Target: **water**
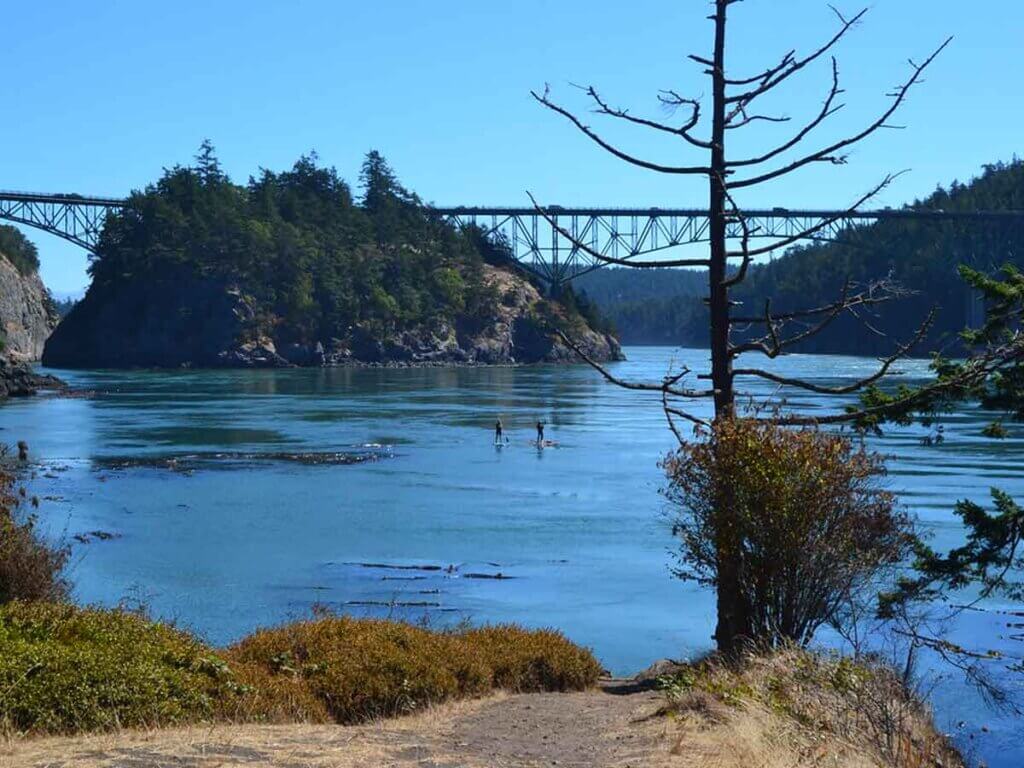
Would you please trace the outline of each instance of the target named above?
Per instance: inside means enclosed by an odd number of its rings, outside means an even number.
[[[105,605],[142,598],[156,615],[176,620],[216,643],[227,643],[260,626],[307,614],[315,602],[360,615],[388,615],[437,623],[505,621],[562,628],[572,639],[592,647],[611,671],[632,672],[659,658],[692,656],[711,646],[713,603],[707,592],[669,577],[671,539],[661,512],[659,458],[673,446],[657,397],[615,388],[586,366],[528,368],[130,372],[56,372],[89,397],[43,397],[9,402],[0,408],[0,441],[28,440],[37,469],[30,489],[43,499],[42,516],[48,532],[73,542],[76,598]],[[944,420],[943,445],[923,447],[923,428],[904,429],[875,442],[878,449],[892,455],[890,485],[935,534],[938,548],[959,542],[960,530],[951,508],[960,497],[986,501],[993,484],[1024,497],[1024,434],[993,442],[979,436],[991,415],[969,408]],[[793,355],[775,362],[778,371],[835,383],[864,375],[878,364],[870,359]],[[623,378],[660,380],[670,361],[702,369],[706,351],[630,348],[629,361],[611,366]],[[936,691],[941,721],[978,720],[975,701],[953,680]],[[992,766],[1021,764],[1005,721],[986,719],[994,731],[978,739]],[[834,399],[796,392],[791,405],[820,413],[840,406]],[[538,417],[556,446],[540,450],[531,444]],[[497,449],[493,444],[493,422],[500,415],[511,442]],[[911,379],[926,372],[924,362],[908,362],[902,368]],[[985,630],[997,641],[1000,627],[989,622]],[[95,530],[116,535],[107,541],[88,535]],[[750,393],[765,396],[773,389],[754,385]]]

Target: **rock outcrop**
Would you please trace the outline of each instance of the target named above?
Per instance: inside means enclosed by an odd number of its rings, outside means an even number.
[[[0,356],[0,401],[9,397],[22,397],[34,395],[41,389],[63,389],[66,384],[53,376],[37,374],[27,362],[14,362],[5,357]]]
[[[3,349],[0,353],[14,362],[35,361],[41,358],[45,342],[57,325],[59,318],[51,297],[36,272],[23,275],[7,258],[0,254],[0,335],[3,339]]]
[[[485,321],[459,316],[389,333],[353,325],[342,338],[301,339],[279,318],[265,316],[240,285],[188,275],[135,281],[112,290],[93,287],[51,335],[43,354],[44,365],[61,368],[102,367],[256,367],[367,365],[482,365],[577,361],[579,357],[558,338],[553,329],[562,327],[591,358],[602,361],[622,359],[621,349],[616,339],[594,330],[557,303],[543,297],[535,286],[518,274],[487,265],[484,278],[498,298],[490,317]]]

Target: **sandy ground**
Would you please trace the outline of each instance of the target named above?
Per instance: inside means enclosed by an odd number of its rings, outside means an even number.
[[[588,693],[560,694],[500,695],[482,700],[447,705],[418,715],[361,726],[225,726],[123,733],[74,738],[15,740],[0,746],[0,766],[46,768],[81,766],[88,768],[255,768],[375,768],[380,765],[401,768],[530,768],[535,766],[653,768],[672,764],[671,720],[658,714],[663,697],[613,680]]]

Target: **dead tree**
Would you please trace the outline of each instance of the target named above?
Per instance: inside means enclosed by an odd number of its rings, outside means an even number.
[[[691,165],[668,164],[639,157],[613,144],[573,112],[552,99],[549,89],[531,94],[541,104],[565,118],[599,147],[629,164],[661,174],[704,178],[708,183],[709,251],[705,257],[655,261],[610,258],[576,239],[534,200],[537,210],[560,235],[600,262],[638,268],[661,267],[704,267],[708,274],[710,370],[696,375],[710,386],[689,388],[681,383],[692,371],[670,372],[662,382],[626,382],[584,355],[572,340],[563,334],[563,340],[612,383],[633,389],[660,392],[669,426],[682,442],[677,419],[714,428],[691,411],[694,399],[713,399],[715,421],[736,415],[737,381],[747,377],[820,394],[853,395],[877,383],[893,371],[893,366],[925,339],[933,316],[924,317],[918,330],[897,343],[871,375],[842,386],[830,387],[806,380],[781,376],[765,368],[735,363],[744,354],[776,358],[822,331],[841,316],[850,315],[871,326],[863,311],[906,294],[885,278],[869,285],[839,285],[837,298],[827,305],[779,313],[773,312],[770,300],[758,313],[736,313],[730,293],[746,279],[750,266],[758,257],[816,236],[880,193],[897,175],[889,174],[841,213],[793,236],[756,248],[751,242],[757,235],[734,196],[741,191],[764,185],[816,164],[844,165],[850,148],[878,131],[895,127],[889,122],[939,53],[951,42],[949,38],[918,64],[911,60],[909,75],[889,94],[890,100],[877,116],[852,135],[806,150],[816,130],[843,107],[838,62],[831,52],[865,16],[866,9],[849,18],[834,9],[839,28],[828,41],[804,57],[791,50],[774,65],[748,77],[731,75],[726,63],[727,17],[730,7],[740,0],[713,0],[714,41],[711,56],[690,55],[712,82],[709,103],[668,90],[658,94],[660,103],[670,114],[685,109],[685,117],[679,123],[641,117],[611,105],[593,86],[583,88],[597,115],[676,137],[702,159]],[[728,133],[764,122],[787,122],[789,118],[758,112],[762,99],[811,65],[831,58],[831,85],[820,108],[789,139],[755,156],[736,158],[727,153]],[[739,587],[742,563],[732,542],[722,541],[718,545],[719,562],[716,642],[721,650],[732,651],[748,633],[749,623]],[[792,425],[855,422],[872,414],[864,408],[823,417],[792,413],[772,416],[779,422]],[[750,339],[734,340],[734,330],[760,328]],[[1002,357],[979,364],[984,375],[1002,364]],[[710,133],[700,136],[705,107],[710,107]],[[728,515],[728,500],[723,500],[722,514]],[[730,225],[740,236],[729,238]]]

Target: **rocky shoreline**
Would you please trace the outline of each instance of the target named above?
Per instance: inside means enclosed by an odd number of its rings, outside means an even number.
[[[48,339],[42,357],[44,365],[56,368],[253,368],[326,367],[392,368],[512,365],[580,362],[577,353],[563,342],[554,329],[563,329],[592,360],[605,361],[624,359],[617,339],[592,328],[581,318],[540,293],[536,286],[518,274],[488,265],[484,279],[497,298],[486,319],[454,312],[411,327],[386,329],[358,324],[349,327],[340,338],[304,339],[298,329],[281,317],[268,316],[241,286],[221,280],[184,275],[137,281],[114,288],[94,286]]]
[[[4,357],[0,357],[0,399],[5,399],[9,397],[25,397],[35,395],[40,390],[62,390],[66,388],[66,384],[55,376],[37,374],[29,363],[21,362],[16,362]]]

